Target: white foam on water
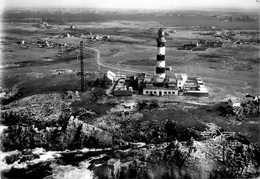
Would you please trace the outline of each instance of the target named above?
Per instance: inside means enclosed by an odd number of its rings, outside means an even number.
[[[99,159],[105,156],[105,154],[102,154],[96,157],[91,157],[90,159],[80,162],[78,167],[70,165],[58,165],[56,164],[52,165],[53,171],[52,177],[56,179],[93,179],[94,177],[94,173],[90,170],[87,168],[91,165],[90,162],[91,161],[95,159]]]
[[[32,150],[32,153],[35,154],[39,155],[40,158],[35,159],[30,161],[26,161],[22,163],[19,163],[18,164],[19,160],[13,163],[8,165],[5,161],[5,157],[8,156],[15,155],[13,154],[17,154],[20,152],[17,150],[8,152],[4,152],[0,151],[0,169],[3,170],[4,170],[12,168],[12,167],[21,169],[22,168],[27,168],[28,165],[36,164],[42,162],[55,159],[55,158],[59,158],[61,156],[60,151],[50,151],[46,152],[45,149],[41,148],[36,148]],[[3,131],[8,127],[0,125],[0,135],[2,135]]]
[[[10,67],[19,67],[21,65],[17,64],[8,64],[4,65],[0,64],[0,69],[2,69]]]
[[[7,167],[9,166],[4,162],[4,158],[8,155],[14,154],[19,152],[18,151],[6,152],[2,152],[0,149],[0,170],[2,170],[6,168]],[[2,135],[4,131],[4,130],[8,128],[8,126],[6,126],[0,125],[0,136],[2,136]],[[2,145],[1,143],[1,139],[0,141],[0,145]]]
[[[3,135],[1,134],[5,131],[4,130],[8,128],[8,126],[0,125],[0,135]]]
[[[28,165],[36,164],[47,161],[52,160],[61,156],[62,155],[58,153],[60,152],[54,151],[50,151],[43,153],[38,154],[39,156],[40,158],[35,159],[30,161],[26,161],[22,163],[18,163],[19,161],[19,160],[15,162],[14,163],[9,165],[5,163],[4,159],[7,155],[8,156],[18,153],[19,151],[15,150],[17,151],[5,152],[1,152],[0,161],[1,159],[0,164],[1,170],[9,169],[12,168],[12,167],[21,169],[22,168],[27,168]],[[34,151],[34,152],[31,153],[37,154],[38,153]],[[38,147],[37,150],[38,151],[39,151]],[[44,149],[41,150],[44,151]]]
[[[30,161],[26,161],[22,163],[18,163],[19,161],[19,160],[9,165],[5,163],[4,159],[6,156],[10,156],[14,154],[18,154],[19,152],[20,151],[3,152],[1,150],[0,155],[0,164],[1,170],[9,169],[13,167],[16,168],[25,168],[29,165],[36,164],[47,161],[52,160],[53,160],[62,156],[61,154],[63,153],[67,153],[74,152],[69,150],[61,151],[46,151],[45,149],[41,148],[36,148],[32,150],[33,155],[34,154],[39,155],[39,156],[40,157]],[[83,148],[85,149],[77,150],[82,152],[97,151],[101,151],[105,149],[93,149]],[[97,157],[91,157],[90,160],[91,160],[103,157],[103,155],[101,155]],[[2,126],[0,126],[0,132],[2,132],[6,127]],[[109,149],[108,147],[107,149]]]
[[[47,151],[45,149],[41,148],[36,148],[32,150],[32,153],[38,155],[42,155]]]
[[[50,151],[46,152],[43,148],[36,148],[32,153],[36,154],[40,156],[40,158],[35,159],[29,162],[32,164],[32,163],[35,164],[46,161],[51,160],[57,158],[59,158],[61,155],[59,151]]]
[[[13,167],[13,168],[20,169],[27,168],[28,164],[27,162],[22,163],[18,163],[18,161],[17,161],[12,164],[7,166],[9,167],[5,169],[9,169]]]
[[[79,163],[79,167],[75,167],[70,165],[60,166],[56,165],[55,167],[54,165],[54,172],[52,176],[53,178],[58,179],[90,179],[94,178],[94,173],[87,168],[90,166],[90,160],[86,160],[88,161],[83,161]]]
[[[80,151],[84,153],[85,152],[87,152],[92,151],[90,152],[96,151],[100,151],[111,150],[111,148],[102,148],[104,149],[100,148],[82,148],[84,149],[77,150],[75,151]]]
[[[8,152],[4,152],[0,151],[0,171],[3,170],[11,168],[12,165],[7,165],[9,164],[5,163],[4,158],[5,160],[5,157],[10,155],[17,154],[20,152],[16,150],[14,151]]]
[[[84,148],[79,151],[85,152],[89,152],[91,150],[88,148]]]

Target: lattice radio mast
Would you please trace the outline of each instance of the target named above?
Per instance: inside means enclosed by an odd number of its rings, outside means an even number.
[[[84,91],[85,90],[84,79],[84,68],[83,53],[83,41],[81,41],[80,44],[80,61],[81,73],[80,71],[81,77],[81,91]]]

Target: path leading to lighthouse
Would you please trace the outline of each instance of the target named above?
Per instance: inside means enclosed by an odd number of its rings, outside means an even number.
[[[137,70],[125,69],[121,67],[118,67],[106,64],[100,62],[100,51],[97,49],[91,47],[87,47],[85,46],[86,49],[92,50],[96,52],[96,60],[98,65],[104,67],[120,71],[123,71],[133,73],[143,73],[143,71]],[[153,75],[153,74],[146,72],[147,75]]]

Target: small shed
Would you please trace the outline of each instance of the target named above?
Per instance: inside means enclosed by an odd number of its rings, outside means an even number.
[[[241,102],[237,99],[231,99],[233,100],[229,99],[228,102],[228,106],[235,107],[241,106]]]
[[[122,104],[126,110],[127,109],[131,110],[136,107],[137,107],[137,106],[136,102],[126,102]]]

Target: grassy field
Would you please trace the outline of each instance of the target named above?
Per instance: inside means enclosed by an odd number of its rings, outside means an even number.
[[[210,48],[205,51],[198,51],[178,50],[178,47],[190,42],[196,43],[199,40],[213,39],[211,35],[203,35],[212,32],[211,27],[214,26],[218,29],[240,29],[241,33],[235,36],[235,40],[240,39],[251,39],[258,31],[257,20],[254,14],[248,14],[247,21],[236,20],[228,22],[222,20],[223,17],[230,16],[234,19],[244,19],[246,14],[217,12],[176,12],[152,14],[139,13],[137,14],[132,13],[128,14],[123,13],[109,14],[88,13],[72,14],[54,14],[46,12],[32,13],[30,11],[21,13],[14,11],[7,11],[4,16],[3,31],[0,36],[8,43],[1,45],[2,56],[1,65],[13,63],[22,65],[23,69],[2,69],[2,80],[11,74],[19,74],[37,71],[48,73],[48,69],[61,68],[65,68],[77,70],[78,66],[75,61],[79,50],[66,54],[62,61],[57,55],[62,48],[39,48],[32,44],[33,41],[46,38],[55,43],[64,43],[77,47],[82,39],[86,45],[100,50],[101,54],[101,62],[106,64],[153,73],[156,57],[156,43],[155,39],[158,27],[163,27],[167,30],[177,30],[177,33],[167,36],[166,51],[166,63],[173,68],[172,74],[176,72],[184,72],[191,76],[203,76],[205,81],[214,97],[221,96],[225,94],[241,95],[245,92],[254,92],[258,91],[258,87],[259,45],[257,44],[249,44],[237,45],[233,43],[227,45],[221,48]],[[94,60],[95,53],[91,52],[86,52],[85,56],[88,62],[85,69],[95,71],[97,70]],[[99,36],[110,35],[110,41],[90,41],[87,37],[90,32]],[[41,21],[43,15],[47,20],[52,18],[47,27],[42,27],[37,23],[31,20]],[[25,40],[27,48],[23,48],[15,42]],[[55,60],[52,62],[46,62],[42,60],[48,58]],[[73,37],[62,37],[68,33]],[[71,24],[75,26],[75,30],[70,28]],[[230,90],[230,87],[236,89],[237,92]],[[10,23],[7,19],[12,19],[14,23]],[[108,68],[100,69],[106,71]],[[213,95],[219,92],[222,94]],[[64,23],[59,23],[59,19]]]

